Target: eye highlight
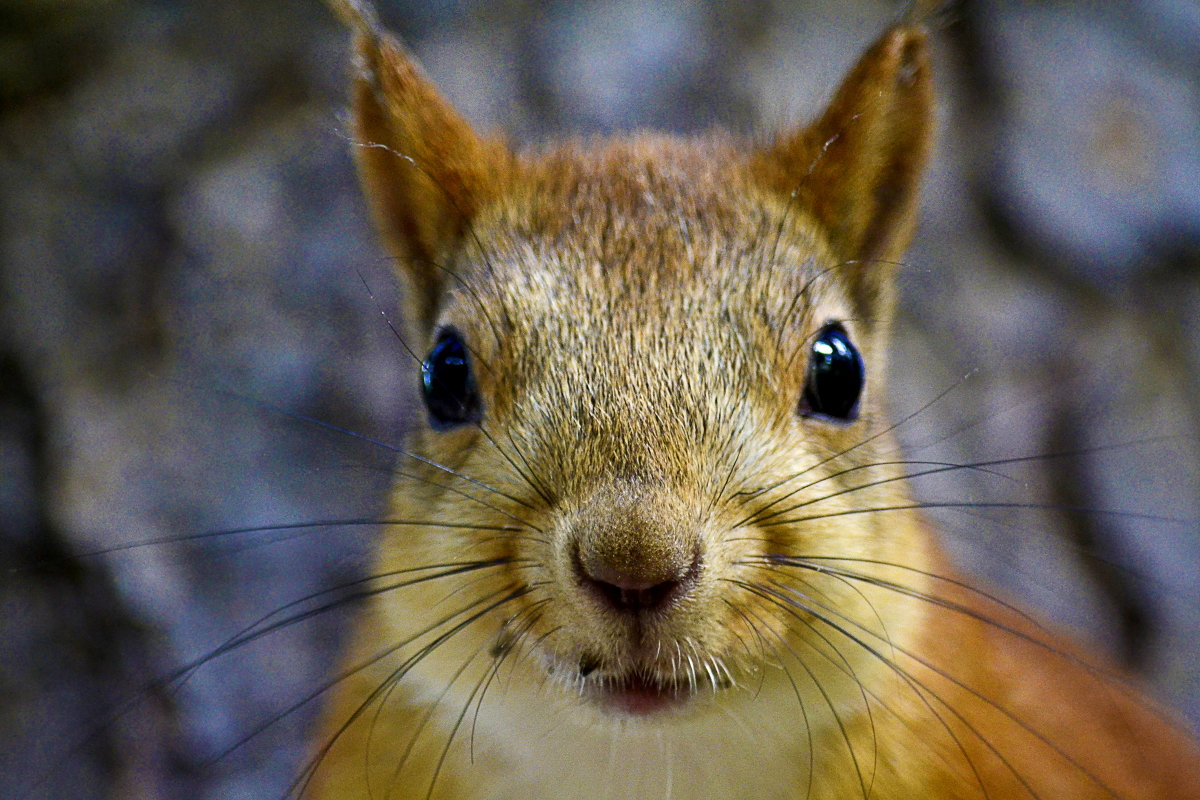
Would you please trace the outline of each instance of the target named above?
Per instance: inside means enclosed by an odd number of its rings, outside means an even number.
[[[435,344],[421,367],[423,397],[433,427],[438,430],[446,430],[466,423],[477,422],[482,418],[482,408],[470,361],[469,352],[460,334],[451,327],[441,331]]]
[[[865,370],[861,356],[844,329],[839,324],[829,324],[821,330],[811,347],[805,385],[799,408],[800,414],[807,417],[822,417],[839,422],[851,422],[857,418],[859,401],[865,382]]]

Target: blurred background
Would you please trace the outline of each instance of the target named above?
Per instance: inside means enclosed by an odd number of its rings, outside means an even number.
[[[379,311],[395,316],[398,288],[370,229],[347,150],[348,37],[316,0],[203,3],[185,0],[0,0],[0,796],[51,798],[266,798],[280,795],[303,766],[314,703],[296,705],[330,673],[346,617],[333,612],[244,646],[171,684],[155,680],[210,654],[238,631],[297,598],[360,574],[374,531],[353,521],[381,514],[390,456],[385,448],[302,420],[308,416],[393,443],[407,426],[415,377]],[[1054,507],[945,509],[936,520],[959,562],[1100,644],[1194,722],[1200,721],[1200,167],[1200,6],[1192,0],[1000,3],[956,2],[934,17],[940,134],[916,243],[900,273],[904,294],[889,388],[901,435],[914,458],[963,462],[1036,457],[921,485],[927,499]],[[899,2],[743,2],[396,0],[381,9],[454,104],[479,127],[533,142],[564,132],[609,133],[645,126],[693,133],[719,124],[742,132],[777,131],[813,115],[861,50],[904,9]],[[205,532],[319,520],[343,524],[203,537]],[[187,542],[128,547],[183,535]]]

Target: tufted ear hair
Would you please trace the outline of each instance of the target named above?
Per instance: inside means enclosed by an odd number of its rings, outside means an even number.
[[[785,136],[757,155],[753,165],[759,181],[808,212],[820,227],[837,257],[848,262],[846,273],[864,310],[875,313],[880,294],[890,295],[890,272],[879,263],[897,260],[907,247],[914,227],[919,184],[932,144],[934,98],[924,30],[902,25],[887,30],[854,66],[821,116],[810,126]]]
[[[338,0],[330,5],[354,31],[356,60],[353,93],[355,151],[362,182],[380,231],[392,251],[399,257],[411,278],[411,320],[427,331],[432,325],[441,288],[446,279],[445,258],[460,241],[480,207],[498,196],[504,173],[513,166],[512,154],[502,143],[480,137],[438,92],[403,46],[381,29],[369,5],[357,0]]]

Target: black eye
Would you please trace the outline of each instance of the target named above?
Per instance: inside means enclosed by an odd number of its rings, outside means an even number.
[[[422,365],[422,382],[423,396],[434,429],[445,430],[465,423],[480,421],[482,413],[480,400],[470,363],[468,350],[459,334],[452,329],[445,329],[439,335],[436,343]]]
[[[812,345],[803,396],[800,405],[801,414],[807,416],[821,416],[839,421],[850,422],[858,417],[858,402],[865,382],[864,365],[861,357],[844,330],[839,325],[828,325],[820,333]]]

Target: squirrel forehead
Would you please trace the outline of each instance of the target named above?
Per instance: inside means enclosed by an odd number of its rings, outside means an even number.
[[[489,368],[480,371],[493,418],[522,426],[525,441],[539,440],[537,431],[554,431],[544,442],[604,439],[603,452],[628,465],[681,451],[681,431],[727,428],[758,415],[762,419],[790,416],[801,389],[804,360],[795,357],[814,328],[831,318],[846,318],[850,304],[827,249],[800,209],[758,189],[737,170],[737,151],[714,144],[711,150],[676,151],[671,144],[634,142],[587,153],[556,153],[541,162],[509,196],[479,216],[465,239],[454,271],[463,277],[442,319],[467,332]],[[587,450],[558,453],[556,462],[564,465],[584,457]]]
[[[804,322],[806,309],[819,305],[843,305],[837,279],[829,251],[803,210],[754,185],[734,140],[719,136],[690,141],[644,135],[590,146],[571,142],[525,163],[509,191],[476,219],[457,259],[460,270],[473,276],[473,290],[529,325],[541,327],[563,319],[575,326],[619,322],[624,326],[671,324],[684,327],[699,320],[752,318],[772,329]]]

